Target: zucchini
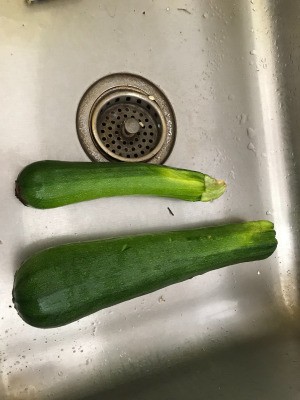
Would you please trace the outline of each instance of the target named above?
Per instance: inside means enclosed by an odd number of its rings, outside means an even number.
[[[26,205],[43,209],[52,208],[83,201],[104,197],[131,195],[152,195],[192,201],[210,201],[219,197],[224,193],[226,186],[224,181],[214,179],[207,175],[198,172],[149,164],[131,163],[103,163],[48,161],[40,161],[31,164],[24,168],[19,175],[16,182],[16,196]]]
[[[215,269],[243,262],[265,259],[273,253],[277,245],[273,224],[268,221],[255,221],[221,226],[123,237],[61,245],[57,247],[49,248],[35,254],[24,262],[15,275],[13,293],[13,302],[19,314],[26,322],[35,327],[48,328],[64,325],[102,309],[116,304]]]

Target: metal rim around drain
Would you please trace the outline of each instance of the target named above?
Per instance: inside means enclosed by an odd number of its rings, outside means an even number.
[[[77,110],[77,132],[82,146],[89,157],[94,161],[117,161],[163,163],[169,155],[173,147],[176,133],[176,122],[172,106],[162,91],[149,81],[137,75],[123,73],[105,76],[90,87],[83,96]]]

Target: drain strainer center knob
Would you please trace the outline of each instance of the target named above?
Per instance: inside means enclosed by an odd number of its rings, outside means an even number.
[[[139,131],[141,127],[140,123],[134,118],[129,118],[125,120],[123,126],[123,134],[127,137],[132,137],[136,135]]]

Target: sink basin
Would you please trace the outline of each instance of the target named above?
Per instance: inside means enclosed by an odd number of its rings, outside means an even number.
[[[132,400],[253,399],[300,399],[299,238],[300,186],[299,182],[300,70],[300,3],[294,0],[208,1],[200,0],[51,0],[26,4],[21,1],[7,0],[0,5],[0,54],[1,90],[0,107],[1,179],[0,183],[1,325],[1,362],[0,399],[128,399]],[[67,326],[55,329],[41,330],[25,325],[13,308],[11,294],[14,273],[23,259],[40,249],[62,243],[130,233],[138,233],[257,219],[274,220],[279,246],[273,256],[265,261],[242,264],[215,271],[99,312]],[[24,166],[37,160],[48,159],[89,161],[78,140],[76,129],[76,111],[81,98],[88,87],[103,76],[120,72],[138,74],[151,81],[163,91],[172,105],[177,121],[176,141],[166,165],[199,170],[228,182],[228,190],[219,200],[208,204],[144,197],[103,199],[46,211],[26,208],[14,196],[14,179]]]

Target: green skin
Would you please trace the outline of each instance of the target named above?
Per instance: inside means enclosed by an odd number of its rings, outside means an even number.
[[[29,165],[22,170],[16,181],[16,196],[26,205],[42,209],[53,208],[83,201],[104,197],[132,195],[150,195],[174,198],[191,201],[210,201],[220,197],[227,187],[224,181],[214,179],[207,175],[198,172],[149,164],[131,163],[103,163],[48,161],[40,161]]]
[[[43,250],[25,261],[15,275],[13,294],[13,300],[18,313],[28,324],[42,328],[49,328],[64,325],[102,309],[133,298],[212,270],[234,264],[250,261],[265,259],[273,253],[277,245],[273,224],[267,220],[250,222],[213,227],[124,237],[69,244]]]

